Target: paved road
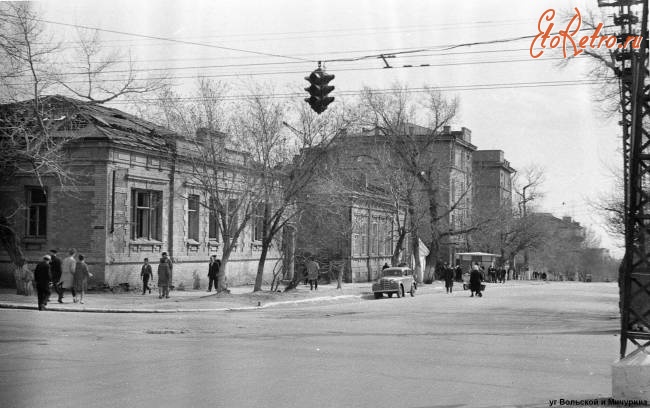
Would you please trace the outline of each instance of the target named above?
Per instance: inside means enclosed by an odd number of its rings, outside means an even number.
[[[6,407],[185,407],[463,407],[548,406],[548,400],[606,397],[611,395],[611,364],[617,357],[619,339],[618,334],[617,289],[615,284],[552,283],[511,287],[490,287],[483,298],[470,298],[467,292],[435,293],[400,299],[365,299],[337,304],[287,306],[242,312],[180,313],[171,315],[101,314],[1,310],[0,402]]]

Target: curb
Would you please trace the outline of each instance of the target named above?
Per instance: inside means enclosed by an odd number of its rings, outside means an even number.
[[[341,296],[322,297],[275,302],[268,303],[258,306],[227,307],[217,308],[189,309],[139,309],[135,308],[131,309],[126,308],[122,309],[110,308],[89,308],[87,307],[74,309],[55,306],[46,308],[46,311],[67,312],[100,313],[131,313],[154,314],[177,313],[217,312],[232,311],[246,311],[263,309],[275,306],[287,304],[296,304],[353,298],[360,298],[364,295],[339,295]],[[32,305],[12,303],[0,303],[0,309],[29,310],[38,310],[37,305]]]

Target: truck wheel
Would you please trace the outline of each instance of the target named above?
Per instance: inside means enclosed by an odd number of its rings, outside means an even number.
[[[381,292],[375,292],[374,295],[375,299],[379,299],[383,297],[383,293]]]
[[[416,290],[414,286],[412,286],[410,292],[409,292],[412,298],[413,297],[415,296],[415,292]]]

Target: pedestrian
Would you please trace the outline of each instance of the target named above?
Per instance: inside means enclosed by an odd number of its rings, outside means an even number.
[[[216,255],[211,255],[210,260],[208,271],[208,277],[209,279],[207,292],[211,292],[213,286],[214,284],[215,291],[219,292],[218,291],[217,285],[219,269],[220,269],[220,261],[216,260]]]
[[[462,269],[460,265],[461,264],[458,264],[455,269],[455,279],[457,282],[461,282],[462,280]]]
[[[163,252],[158,267],[158,279],[159,295],[159,299],[165,298],[169,298],[169,286],[172,280],[172,267],[171,260],[167,256],[166,252]]]
[[[49,287],[51,280],[51,268],[50,264],[51,260],[51,255],[45,255],[42,260],[37,265],[34,272],[34,279],[36,283],[38,302],[38,311],[46,310],[46,308],[50,292]]]
[[[142,295],[144,295],[148,289],[149,294],[151,294],[151,290],[148,284],[149,280],[153,278],[153,274],[151,266],[149,262],[148,258],[144,258],[144,264],[142,265],[141,272],[141,277],[143,284],[143,288]]]
[[[474,265],[471,266],[470,271],[470,279],[473,272],[476,271],[480,274],[480,269],[478,265],[479,264],[475,262]],[[469,282],[469,288],[471,293],[471,297],[475,296],[474,295],[474,290],[471,284],[471,279]]]
[[[50,253],[51,260],[50,262],[51,276],[54,289],[58,295],[58,302],[63,304],[63,292],[60,281],[62,273],[62,263],[60,259],[56,256],[57,250],[51,248]]]
[[[76,250],[73,248],[68,251],[68,256],[62,262],[62,272],[60,281],[61,295],[61,300],[66,289],[70,290],[73,297],[73,302],[77,303],[76,302],[76,296],[75,289],[73,284],[74,276],[75,271],[77,262],[74,257]]]
[[[318,283],[319,265],[312,257],[307,265],[307,277],[309,281],[310,286],[310,290],[318,290]]]
[[[453,289],[453,285],[455,270],[450,267],[449,267],[448,263],[445,263],[443,272],[444,276],[445,283],[446,293],[451,294]]]
[[[382,266],[382,271],[388,268],[389,268],[389,266],[387,262]]]
[[[74,286],[76,291],[79,296],[79,303],[84,305],[84,297],[86,290],[87,292],[88,279],[93,275],[89,273],[88,265],[85,262],[85,257],[79,253],[78,260],[75,267],[74,278]],[[75,296],[75,303],[77,302],[77,298]]]
[[[490,265],[488,269],[488,281],[492,283],[496,283],[496,268],[492,265]]]
[[[483,277],[477,263],[476,262],[470,274],[470,278],[469,283],[470,289],[472,292],[471,297],[473,297],[475,292],[478,297],[482,297],[482,285]]]

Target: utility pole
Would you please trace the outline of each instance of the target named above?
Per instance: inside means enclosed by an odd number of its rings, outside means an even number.
[[[644,37],[639,49],[620,48],[614,51],[614,56],[617,63],[616,73],[619,79],[621,98],[624,164],[625,206],[625,255],[620,269],[619,280],[621,295],[621,334],[620,355],[621,359],[630,354],[628,348],[630,344],[634,347],[632,354],[650,347],[650,184],[650,141],[648,130],[642,124],[650,118],[650,88],[648,84],[648,39]],[[615,7],[619,13],[614,15],[614,23],[620,30],[619,39],[632,35],[648,36],[648,0],[619,0],[611,1],[599,0],[599,7]]]
[[[621,47],[612,52],[617,64],[615,71],[618,77],[621,97],[624,163],[625,207],[625,255],[619,270],[620,306],[621,316],[620,361],[612,365],[612,394],[614,398],[646,398],[650,393],[650,365],[646,364],[650,356],[650,262],[650,133],[645,125],[650,119],[650,87],[648,80],[648,0],[599,0],[599,7],[617,7],[618,14],[614,14],[614,24],[619,27],[618,41],[637,35],[643,36],[640,47],[634,50]],[[639,28],[639,14],[642,22]]]

